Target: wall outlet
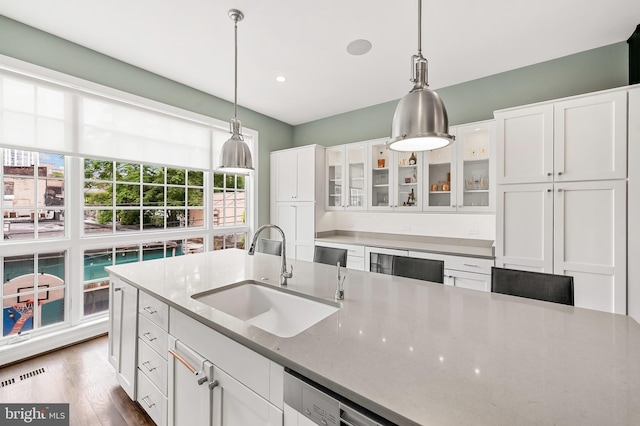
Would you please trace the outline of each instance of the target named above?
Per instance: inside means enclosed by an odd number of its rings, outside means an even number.
[[[471,235],[479,235],[479,228],[477,227],[473,227],[469,229],[468,234]]]

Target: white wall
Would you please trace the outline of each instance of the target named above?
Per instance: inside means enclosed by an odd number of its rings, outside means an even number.
[[[333,216],[334,224],[334,229],[348,231],[375,232],[440,237],[495,240],[496,231],[495,214],[464,214],[408,213],[358,212],[334,212]]]

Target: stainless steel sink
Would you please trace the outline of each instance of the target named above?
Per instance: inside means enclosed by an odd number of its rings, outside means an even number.
[[[341,309],[338,304],[322,300],[313,299],[292,292],[266,285],[256,281],[245,281],[239,283],[192,295],[192,298],[211,307],[226,313],[236,318],[261,329],[281,337],[291,337],[296,335]]]

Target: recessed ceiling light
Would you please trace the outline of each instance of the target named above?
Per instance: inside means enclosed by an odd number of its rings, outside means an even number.
[[[367,53],[371,50],[372,46],[371,42],[367,40],[363,39],[358,39],[353,41],[348,44],[346,49],[349,54],[357,56],[359,55],[363,55]]]
[[[281,83],[285,82],[286,80],[287,79],[283,76],[278,76],[276,77],[276,81],[277,81]]]

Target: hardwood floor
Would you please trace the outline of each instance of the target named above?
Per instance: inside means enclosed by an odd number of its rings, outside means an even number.
[[[4,403],[69,403],[70,425],[86,426],[101,425],[123,426],[154,425],[154,423],[139,405],[131,400],[117,383],[115,371],[108,361],[108,340],[106,335],[0,369],[0,400]],[[20,374],[31,376],[20,380]],[[13,377],[16,382],[10,383]]]

